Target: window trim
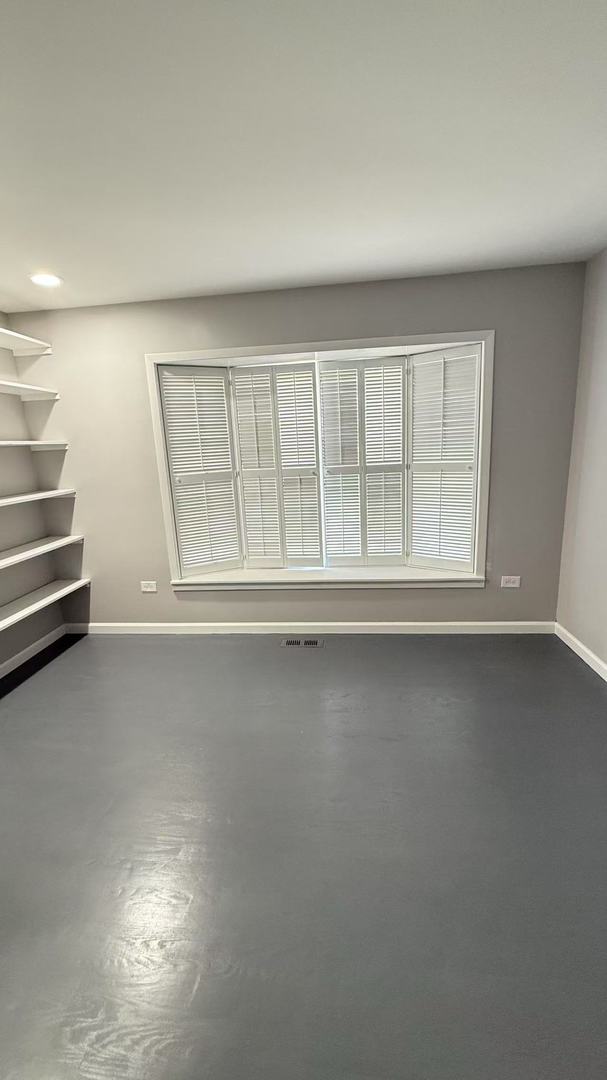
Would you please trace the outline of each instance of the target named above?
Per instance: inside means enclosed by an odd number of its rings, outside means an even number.
[[[196,590],[230,588],[303,588],[452,587],[482,587],[485,579],[490,472],[493,375],[495,330],[485,330],[440,334],[409,335],[383,338],[336,340],[312,343],[164,352],[144,354],[150,400],[153,437],[155,447],[172,587],[176,590]],[[359,359],[361,351],[365,350],[367,358],[414,354],[424,350],[437,351],[479,343],[482,348],[482,369],[479,404],[479,463],[476,494],[477,508],[473,571],[453,573],[445,568],[444,577],[437,578],[437,570],[429,570],[426,581],[407,573],[410,568],[419,571],[424,568],[403,566],[399,579],[380,581],[374,571],[382,567],[367,566],[368,581],[344,580],[345,567],[334,566],[335,573],[331,579],[331,568],[306,570],[309,575],[305,583],[290,581],[263,581],[263,570],[256,581],[250,581],[250,571],[242,571],[242,581],[218,581],[206,582],[181,575],[159,383],[159,366],[172,364],[227,367],[290,364]]]
[[[286,589],[294,591],[326,589],[339,590],[343,589],[446,588],[484,588],[486,578],[463,571],[451,572],[408,565],[398,566],[359,565],[323,567],[303,571],[299,568],[275,568],[258,574],[257,568],[239,569],[206,573],[202,576],[172,580],[171,585],[175,592],[199,591],[276,590]]]

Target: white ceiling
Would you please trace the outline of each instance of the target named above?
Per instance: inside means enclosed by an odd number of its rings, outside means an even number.
[[[4,46],[0,69],[0,310],[7,311],[212,293],[576,259],[607,245],[607,6],[603,0],[417,0],[3,0],[0,33]],[[54,270],[66,283],[54,293],[28,283],[30,272]]]

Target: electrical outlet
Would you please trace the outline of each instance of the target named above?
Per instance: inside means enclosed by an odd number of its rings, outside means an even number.
[[[140,585],[141,587],[141,591],[145,593],[157,593],[157,581],[141,581]]]
[[[501,577],[501,588],[519,588],[521,580],[520,576],[512,575],[506,575]]]

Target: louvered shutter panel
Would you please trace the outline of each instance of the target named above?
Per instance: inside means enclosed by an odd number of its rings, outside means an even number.
[[[364,470],[366,525],[366,553],[368,563],[398,563],[405,559],[405,499],[404,390],[405,386],[404,363],[403,358],[387,358],[381,362],[373,361],[365,364],[363,371],[364,393]]]
[[[403,464],[403,369],[402,360],[391,364],[376,363],[365,366],[364,373],[365,460],[367,465]]]
[[[159,368],[160,387],[178,548],[182,572],[186,576],[241,565],[241,556],[229,416],[227,372],[223,369],[166,365]]]
[[[473,570],[474,562],[478,444],[480,366],[480,348],[476,346],[411,358],[411,391],[412,445],[410,542],[412,562],[442,568]]]
[[[349,560],[358,560],[362,554],[360,477],[357,473],[343,474],[335,474],[327,473],[324,480],[325,532],[328,559],[343,557]]]
[[[324,465],[325,469],[324,484],[325,543],[328,563],[360,563],[363,553],[362,514],[362,483],[359,404],[359,368],[353,365],[342,367],[328,364],[320,369],[321,427]]]
[[[358,388],[358,370],[353,367],[343,369],[335,368],[321,369],[320,382],[322,417],[322,437],[324,462],[327,467],[340,466],[359,466],[359,411]]]
[[[242,504],[247,564],[253,566],[281,566],[283,562],[279,504],[279,484],[273,397],[273,372],[267,368],[235,368],[232,373],[232,381],[240,460]]]
[[[404,359],[397,357],[379,360],[357,360],[341,366],[335,361],[322,365],[320,375],[323,456],[325,469],[324,482],[325,529],[328,560],[335,564],[374,563],[395,564],[405,560],[404,531],[405,483],[404,478],[405,390]]]
[[[290,472],[285,474],[282,479],[287,562],[292,565],[318,565],[321,561],[320,528],[318,481],[315,476]]]
[[[306,467],[317,468],[316,416],[314,375],[313,368],[306,366],[292,368],[278,369],[275,374],[277,407],[279,424],[281,462],[283,469],[289,468]]]
[[[388,562],[398,561],[403,555],[403,477],[401,472],[371,472],[366,474],[366,514],[367,536],[367,554],[369,558],[376,557]]]
[[[285,541],[285,561],[288,566],[322,566],[322,554],[316,406],[316,389],[314,368],[309,364],[274,368],[274,378],[280,464],[280,480]]]

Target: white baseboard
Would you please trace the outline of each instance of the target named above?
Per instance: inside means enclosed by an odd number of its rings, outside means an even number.
[[[558,622],[555,625],[555,632],[557,636],[596,672],[600,676],[607,681],[607,662],[603,660],[588,648],[577,638]]]
[[[259,622],[237,623],[90,623],[80,623],[68,624],[67,631],[74,633],[107,634],[179,634],[183,635],[262,634],[290,635],[303,634],[517,634],[553,634],[555,624],[551,621],[487,622],[327,622],[289,623]]]
[[[0,665],[0,678],[8,674],[67,633],[83,633],[111,635],[135,634],[140,635],[168,634],[189,635],[260,634],[292,635],[301,634],[547,634],[554,633],[601,677],[607,681],[607,664],[560,624],[546,621],[488,622],[401,622],[259,623],[76,623],[59,626]]]
[[[0,664],[0,678],[4,677],[60,638],[66,634],[66,627],[62,625],[56,628],[21,651],[12,657]]]

